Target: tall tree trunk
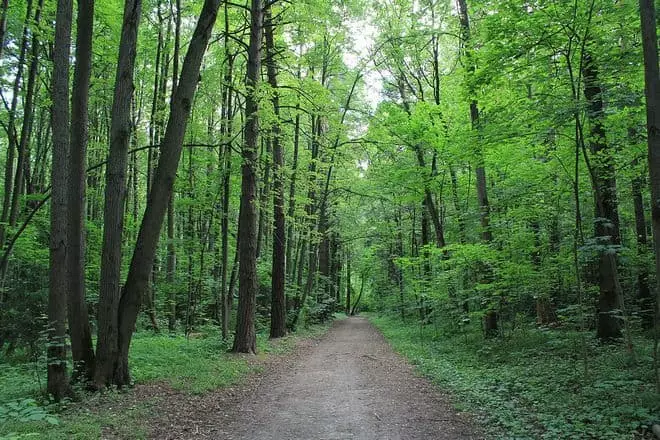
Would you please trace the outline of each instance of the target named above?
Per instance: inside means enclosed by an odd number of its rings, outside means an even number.
[[[592,155],[590,170],[594,195],[595,215],[595,235],[600,249],[598,267],[599,283],[598,320],[597,337],[602,340],[612,340],[622,337],[622,322],[620,317],[622,306],[622,293],[618,274],[616,253],[612,246],[620,245],[619,221],[614,160],[612,153],[607,143],[605,129],[603,125],[604,112],[601,87],[599,81],[598,70],[590,54],[585,51],[583,64],[584,92],[587,103],[587,115],[590,125],[589,145]]]
[[[65,329],[67,288],[67,236],[66,223],[67,157],[69,146],[69,72],[72,16],[72,7],[71,0],[60,0],[57,5],[56,25],[53,58],[54,65],[51,85],[52,103],[53,150],[51,173],[51,179],[53,186],[51,201],[50,238],[50,261],[49,284],[47,369],[47,391],[58,401],[70,392],[66,371],[66,336]]]
[[[648,157],[651,192],[652,225],[654,244],[656,275],[656,333],[660,324],[660,70],[658,62],[658,51],[656,15],[654,0],[640,0],[640,8],[642,28],[642,40],[645,69],[645,82],[647,129]],[[660,393],[660,378],[658,367],[660,363],[658,349],[657,339],[654,350],[656,367],[656,388]]]
[[[256,301],[256,295],[258,288],[257,271],[257,190],[257,168],[259,137],[258,99],[255,92],[260,80],[263,10],[263,5],[261,0],[251,0],[251,26],[246,83],[249,92],[246,98],[246,113],[245,140],[242,150],[242,178],[239,221],[239,298],[237,312],[236,332],[232,352],[249,353],[256,353],[255,315]]]
[[[346,296],[345,311],[346,315],[350,315],[351,311],[351,288],[352,290],[351,281],[351,275],[352,277],[351,268],[351,256],[350,252],[347,252],[346,259],[346,275],[347,279],[346,284]]]
[[[2,59],[2,53],[4,49],[7,18],[7,16],[9,5],[8,0],[2,0],[2,13],[0,17],[0,59]]]
[[[649,273],[647,268],[648,242],[646,224],[646,218],[642,193],[642,188],[646,185],[646,180],[642,175],[632,179],[632,184],[631,186],[635,216],[635,225],[638,261],[637,266],[637,287],[638,293],[637,297],[641,311],[642,327],[647,330],[653,327],[653,319],[654,315],[653,298],[649,283]]]
[[[117,361],[118,369],[115,375],[115,384],[126,385],[130,380],[128,365],[128,352],[138,313],[143,292],[149,288],[149,277],[152,269],[159,237],[166,210],[175,179],[183,145],[183,141],[197,85],[202,60],[217,16],[220,0],[205,0],[182,66],[181,74],[170,105],[170,113],[164,136],[161,143],[161,152],[154,176],[152,191],[149,195],[145,212],[140,228],[135,248],[119,305],[119,355]]]
[[[265,240],[267,235],[268,223],[268,201],[270,197],[270,177],[271,167],[270,158],[272,150],[272,143],[270,139],[262,139],[262,143],[265,148],[262,148],[261,160],[259,161],[263,168],[263,173],[260,182],[258,218],[257,241],[257,254],[259,259],[261,258]]]
[[[229,209],[231,190],[231,168],[233,124],[232,95],[233,69],[234,57],[230,54],[229,37],[229,19],[228,6],[225,1],[224,8],[224,40],[225,56],[227,64],[225,69],[223,81],[223,111],[221,125],[221,133],[223,137],[222,174],[222,207],[221,230],[221,299],[222,303],[221,314],[221,330],[223,340],[227,340],[229,333],[229,323],[233,293],[228,287],[229,245]]]
[[[176,329],[176,291],[174,286],[176,267],[176,251],[174,241],[175,222],[174,203],[175,194],[173,190],[168,200],[167,219],[167,237],[166,278],[168,286],[168,330],[173,333]],[[179,63],[178,63],[180,47],[181,9],[180,0],[176,0],[175,25],[175,36],[173,62],[173,72],[172,76],[173,88],[173,92],[176,90],[179,72]]]
[[[268,81],[272,89],[272,102],[276,118],[272,128],[273,162],[273,225],[274,229],[273,238],[272,266],[271,301],[271,315],[270,338],[278,338],[286,335],[286,315],[285,294],[286,272],[286,231],[284,205],[284,154],[280,137],[281,133],[279,123],[280,112],[277,76],[277,67],[275,59],[274,24],[269,6],[266,11],[264,30],[266,43],[266,62]]]
[[[475,167],[477,198],[480,214],[481,238],[484,243],[492,243],[493,237],[490,225],[490,206],[487,193],[487,184],[483,153],[480,141],[480,113],[477,101],[475,97],[475,86],[474,81],[475,65],[472,59],[470,19],[466,0],[458,0],[458,9],[464,55],[466,62],[466,78],[468,93],[470,100],[470,117],[472,129],[476,131],[476,141],[477,145],[475,154],[476,160],[476,167]],[[499,334],[497,310],[490,308],[484,317],[484,331],[487,336]],[[486,274],[484,280],[489,280],[491,274]]]
[[[295,279],[292,272],[296,269],[294,264],[290,264],[292,260],[292,254],[294,247],[294,229],[295,205],[296,183],[299,151],[300,139],[300,103],[297,101],[296,108],[296,112],[294,126],[294,138],[293,142],[294,146],[293,156],[293,160],[291,168],[291,177],[289,189],[289,199],[288,212],[289,222],[287,234],[287,247],[286,252],[287,272],[291,280]]]
[[[471,32],[469,14],[466,0],[458,0],[458,6],[462,40],[466,62],[468,94],[470,98],[470,116],[473,130],[477,130],[477,136],[479,136],[480,114],[477,100],[474,98],[475,94],[475,88],[474,79],[475,67],[472,57],[472,51],[470,47],[471,41]],[[476,163],[476,179],[477,199],[480,211],[481,233],[482,241],[489,244],[493,238],[490,226],[490,206],[487,194],[487,188],[486,173],[484,164],[483,151],[477,138]]]
[[[121,385],[128,383],[121,380],[116,382],[120,369],[119,358],[119,306],[121,294],[120,285],[122,258],[121,250],[126,190],[126,177],[127,155],[130,142],[131,124],[131,107],[133,91],[133,79],[138,30],[142,4],[142,0],[125,0],[124,11],[113,99],[110,135],[110,148],[106,171],[106,180],[104,214],[104,230],[100,284],[96,362],[94,383],[97,388],[102,388],[114,383]]]
[[[16,127],[16,119],[24,66],[27,52],[30,23],[32,20],[32,0],[27,0],[25,20],[24,22],[17,66],[12,91],[12,98],[9,111],[7,126],[7,132],[8,142],[5,169],[4,192],[2,205],[2,209],[0,213],[0,243],[4,244],[6,237],[6,229],[5,225],[8,223],[11,206],[15,158],[19,140]]]
[[[11,207],[9,217],[9,225],[14,228],[18,219],[20,204],[20,200],[24,187],[24,179],[26,164],[29,160],[28,153],[34,110],[34,102],[40,51],[39,33],[34,29],[32,30],[30,65],[28,72],[27,90],[25,95],[23,107],[23,123],[21,129],[20,142],[19,140],[17,151],[18,158],[14,181],[14,187],[12,194]],[[34,27],[38,28],[40,21],[43,5],[43,0],[39,0],[34,17]]]
[[[76,373],[88,381],[93,380],[94,370],[94,354],[86,300],[85,279],[85,228],[86,212],[85,208],[86,188],[86,164],[88,133],[88,106],[92,56],[92,47],[94,12],[94,0],[78,0],[77,32],[76,41],[76,63],[74,73],[71,112],[71,143],[69,159],[68,230],[69,239],[68,266],[69,273],[68,314],[72,353],[74,364],[74,379]]]

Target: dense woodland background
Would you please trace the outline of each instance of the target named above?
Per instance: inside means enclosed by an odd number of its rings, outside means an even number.
[[[657,35],[653,1],[584,0],[347,0],[339,2],[312,0],[249,2],[158,0],[95,1],[3,0],[0,54],[2,203],[0,214],[0,347],[4,366],[35,362],[48,369],[47,391],[57,399],[71,395],[71,386],[81,382],[94,389],[131,384],[129,350],[134,332],[205,334],[231,342],[233,352],[255,352],[257,333],[278,338],[304,324],[326,322],[336,312],[368,311],[397,347],[459,394],[471,388],[489,400],[473,400],[473,406],[500,405],[500,393],[539,413],[533,423],[546,438],[615,438],[636,433],[658,415],[657,282],[652,229],[652,191],[660,191]],[[572,437],[553,431],[559,409],[539,410],[565,392],[572,395],[567,411],[588,407],[588,416],[569,422]],[[478,365],[488,366],[490,384],[446,379]],[[518,426],[498,420],[513,433]]]

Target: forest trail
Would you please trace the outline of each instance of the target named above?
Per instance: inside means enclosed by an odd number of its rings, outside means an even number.
[[[364,318],[352,317],[335,323],[328,333],[314,346],[298,355],[290,365],[280,365],[273,371],[239,403],[231,416],[219,421],[214,437],[235,440],[272,440],[303,439],[307,440],[366,439],[451,439],[455,440],[479,438],[468,421],[456,413],[446,399],[426,380],[414,374],[411,366],[395,353],[377,330]]]

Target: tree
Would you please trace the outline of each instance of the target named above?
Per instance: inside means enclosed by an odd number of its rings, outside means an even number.
[[[142,0],[125,0],[124,10],[113,98],[110,135],[110,148],[106,171],[105,203],[103,220],[104,228],[99,300],[98,331],[94,384],[98,388],[103,388],[113,383],[120,385],[128,384],[127,379],[122,373],[119,361],[119,304],[121,296],[120,281],[122,262],[122,238],[124,219],[124,207],[126,195],[126,169],[131,130],[131,105],[133,93],[133,78],[136,53],[137,37],[142,5]]]
[[[70,0],[58,1],[53,59],[54,64],[51,89],[52,97],[51,113],[53,132],[53,151],[51,180],[54,185],[51,200],[50,237],[50,258],[48,316],[48,367],[47,392],[59,401],[69,393],[69,387],[66,370],[66,337],[65,330],[68,281],[66,264],[68,247],[67,230],[67,158],[69,147],[69,62],[71,38],[72,4]]]
[[[645,82],[648,155],[652,205],[651,209],[655,256],[655,262],[657,283],[656,290],[656,329],[660,324],[660,193],[660,69],[658,65],[658,50],[655,6],[653,0],[640,0],[640,11],[642,27],[642,39],[645,70]],[[658,346],[656,341],[655,351],[656,363],[656,385],[660,392],[660,377],[657,373]]]
[[[69,248],[67,265],[69,282],[68,293],[68,317],[74,368],[74,378],[79,375],[89,382],[94,378],[94,354],[85,293],[85,230],[86,212],[85,208],[86,186],[86,162],[88,135],[88,105],[91,68],[94,13],[94,0],[78,0],[76,50],[71,107],[71,141],[69,157],[68,199],[67,204]]]
[[[286,233],[284,203],[284,156],[279,124],[280,113],[279,94],[277,78],[277,67],[275,59],[276,54],[274,39],[274,25],[271,8],[267,7],[265,17],[266,63],[268,81],[272,89],[273,94],[271,99],[276,119],[271,130],[273,149],[273,187],[274,193],[273,204],[274,212],[273,225],[274,229],[273,240],[271,296],[271,319],[270,338],[278,338],[286,335],[286,315],[285,294],[286,272]]]
[[[257,272],[257,187],[257,168],[259,137],[258,92],[261,63],[261,46],[263,22],[263,5],[261,0],[251,0],[250,20],[250,34],[246,83],[247,93],[245,108],[246,120],[244,132],[244,143],[241,150],[243,161],[241,167],[242,180],[240,201],[238,250],[239,254],[239,298],[237,311],[236,330],[232,351],[239,353],[256,353],[256,337],[254,320],[256,295],[258,289]]]
[[[128,354],[131,340],[140,307],[142,296],[147,289],[162,225],[175,179],[183,145],[183,140],[191,110],[202,61],[216,19],[220,0],[206,0],[199,17],[181,69],[181,74],[170,104],[170,114],[160,147],[161,151],[144,215],[141,224],[126,281],[123,287],[118,309],[116,356],[114,360],[115,370],[112,383],[121,386],[129,385],[130,381]]]

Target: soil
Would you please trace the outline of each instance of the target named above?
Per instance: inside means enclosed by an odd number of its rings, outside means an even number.
[[[226,389],[200,396],[184,395],[157,385],[141,390],[145,394],[159,395],[160,401],[154,411],[159,415],[150,422],[152,439],[285,440],[289,439],[318,440],[360,439],[365,440],[401,439],[410,440],[420,439],[455,440],[482,439],[469,418],[453,409],[448,398],[425,379],[415,374],[412,367],[394,352],[378,331],[364,318],[352,317],[335,323],[325,336],[315,341],[308,340],[299,345],[294,353],[268,362],[263,372],[238,388]]]

